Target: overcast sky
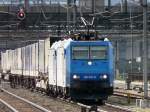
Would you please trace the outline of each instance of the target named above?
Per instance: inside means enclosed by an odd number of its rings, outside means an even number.
[[[111,0],[112,4],[113,5],[119,3],[121,3],[122,0]],[[106,5],[108,0],[104,0],[106,1]],[[133,0],[127,0],[131,2]],[[148,0],[146,1],[150,2],[150,0]],[[139,1],[137,0],[136,0],[134,1]]]
[[[0,4],[4,3],[8,4],[6,3],[10,4],[11,2],[12,1],[16,1],[13,3],[17,3],[17,1],[18,1],[19,4],[19,0],[5,0],[0,0]],[[67,0],[43,0],[47,2],[45,3],[49,3],[51,1],[52,2],[56,2],[57,3],[59,1],[63,1],[61,2],[66,3]],[[122,0],[111,0],[111,4],[114,5],[118,3],[121,3]],[[32,3],[33,1],[37,2],[38,0],[29,0],[32,5]],[[108,0],[104,0],[106,5],[108,4]],[[150,0],[146,0],[149,2],[150,2]],[[127,1],[131,1],[133,0],[129,0]],[[137,1],[139,0],[134,0]],[[21,0],[23,1],[25,0]],[[78,1],[80,0],[76,0]],[[42,0],[39,0],[40,1]]]

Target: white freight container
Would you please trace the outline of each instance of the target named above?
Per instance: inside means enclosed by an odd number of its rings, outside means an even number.
[[[15,73],[17,67],[16,63],[17,64],[16,60],[17,60],[16,54],[16,50],[13,50],[13,69]]]
[[[12,51],[8,50],[7,51],[7,70],[11,70],[11,66],[10,59],[10,52]]]
[[[38,77],[39,66],[39,62],[38,58],[39,60],[38,51],[38,43],[39,42],[35,43],[35,68],[36,74]]]
[[[23,56],[24,60],[23,58],[24,62],[24,66],[23,64],[24,68],[23,66],[24,69],[23,74],[25,76],[32,76],[30,75],[31,73],[32,59],[32,55],[31,57],[32,51],[32,47],[33,46],[30,45],[26,46],[23,48],[24,50]]]
[[[1,61],[3,73],[8,73],[6,74],[5,74],[4,79],[7,80],[9,79],[9,75],[8,72],[10,72],[12,67],[11,64],[12,66],[12,55],[11,57],[12,51],[10,50],[6,50],[6,51],[1,53]]]
[[[12,67],[12,51],[10,50],[5,51],[7,52],[7,56],[6,60],[7,66],[7,71],[11,71]]]
[[[14,56],[15,58],[14,54],[14,50],[12,50],[11,53],[12,58],[11,67],[11,73],[14,72],[15,68],[14,63],[15,65],[14,61],[15,62]]]
[[[25,76],[29,76],[30,74],[30,46],[26,46],[25,49],[25,69],[24,74]]]
[[[23,75],[28,76],[36,76],[36,77],[40,74],[38,73],[44,74],[44,73],[48,74],[49,57],[50,41],[48,37],[47,39],[43,40],[39,40],[39,41],[33,44],[28,45],[24,47],[18,48],[17,48],[14,50],[6,50],[6,52],[2,52],[2,59],[1,63],[3,71],[6,72],[9,70],[11,70],[11,73],[14,74],[20,74],[20,76],[23,72]]]
[[[10,61],[11,68],[11,72],[12,74],[16,74],[20,75],[22,73],[21,69],[22,65],[21,58],[21,49],[20,48],[16,48],[18,49],[12,50],[9,54],[10,58],[7,60],[12,60],[12,62]]]
[[[3,52],[1,52],[1,66],[4,73],[5,66],[4,63],[5,58],[4,57],[5,53]]]
[[[39,48],[38,52],[40,53],[38,53],[39,59],[38,63],[39,61],[38,67],[39,65],[39,73],[42,73],[42,75],[45,71],[45,53],[44,55],[45,51],[44,47],[45,48],[44,46],[45,42],[44,40],[43,40],[39,40]]]
[[[23,76],[25,73],[25,47],[22,47],[22,64],[23,72]]]
[[[6,63],[5,65],[6,61],[6,52],[1,52],[1,64],[3,72],[3,73],[7,72],[5,71],[6,69]]]
[[[34,75],[32,73],[32,45],[33,44],[29,45],[29,76],[30,76]]]
[[[3,72],[6,73],[6,72],[11,70],[11,57],[12,59],[11,54],[11,50],[7,50],[7,51],[2,53],[2,58],[3,62],[2,60],[3,66],[2,64],[3,68]]]
[[[30,76],[32,76],[37,77],[38,75],[38,71],[36,69],[36,62],[37,64],[36,60],[37,56],[36,55],[36,47],[37,49],[36,44],[37,43],[33,44],[32,43],[31,50],[31,67],[30,65],[31,69],[30,67],[31,72],[30,70]]]
[[[17,57],[18,58],[17,63],[18,61],[17,73],[15,74],[21,75],[22,73],[22,65],[21,52],[21,48],[18,48],[17,51],[18,52]]]
[[[39,40],[39,48],[38,46],[39,50],[38,49],[39,53],[39,62],[38,60],[39,64],[39,72],[43,74],[44,73],[48,74],[48,64],[49,60],[48,62],[49,59],[48,54],[49,56],[50,42],[49,38],[48,38],[44,40]]]
[[[45,40],[45,73],[48,74],[48,70],[49,60],[49,55],[50,43],[50,39],[48,38],[46,39]]]
[[[31,47],[31,64],[30,68],[31,72],[30,70],[30,76],[35,76],[35,44],[32,44]]]
[[[6,63],[5,68],[6,72],[8,69],[8,51],[6,51],[5,56],[5,65]]]

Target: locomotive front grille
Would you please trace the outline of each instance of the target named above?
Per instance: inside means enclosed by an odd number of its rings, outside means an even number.
[[[90,91],[97,92],[101,91],[103,89],[109,88],[110,86],[108,81],[102,81],[104,82],[100,81],[75,81],[72,85],[72,87],[71,88],[77,91],[88,92]]]

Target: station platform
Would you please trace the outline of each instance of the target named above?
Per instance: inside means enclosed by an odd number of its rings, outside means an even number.
[[[130,86],[130,90],[127,90],[127,83],[124,81],[119,80],[115,80],[114,83],[114,91],[120,92],[124,93],[123,92],[128,94],[128,93],[137,95],[138,96],[144,96],[144,92],[143,89],[144,91],[144,86],[143,82],[131,82]],[[150,84],[148,84],[148,91],[149,91],[148,95],[150,98]]]

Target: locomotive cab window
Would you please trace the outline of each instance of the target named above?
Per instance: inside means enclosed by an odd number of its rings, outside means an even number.
[[[107,47],[105,46],[91,46],[90,49],[90,59],[107,59]]]
[[[88,47],[84,46],[75,46],[77,47],[72,47],[72,59],[89,59],[89,47],[87,46]]]

